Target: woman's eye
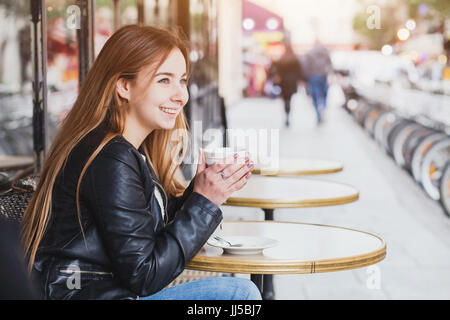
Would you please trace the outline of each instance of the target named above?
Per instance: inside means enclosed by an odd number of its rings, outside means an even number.
[[[159,80],[158,83],[162,83],[167,84],[169,83],[169,79],[167,78],[166,78]]]
[[[187,79],[182,79],[181,82],[183,84],[187,84],[188,80],[187,82]]]

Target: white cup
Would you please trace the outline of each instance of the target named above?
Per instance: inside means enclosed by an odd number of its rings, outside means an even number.
[[[247,155],[248,157],[248,153],[244,148],[223,147],[219,148],[209,149],[204,150],[207,167],[219,161],[223,160],[227,158],[231,158],[234,154],[238,155],[237,159],[233,159],[231,163],[239,163],[246,160],[244,160]]]

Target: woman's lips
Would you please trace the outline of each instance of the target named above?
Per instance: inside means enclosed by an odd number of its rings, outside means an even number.
[[[176,116],[178,113],[177,109],[161,107],[159,109],[165,114],[170,117],[176,117]]]

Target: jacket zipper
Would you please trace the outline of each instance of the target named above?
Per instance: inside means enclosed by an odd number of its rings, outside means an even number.
[[[113,274],[112,272],[108,272],[92,271],[79,270],[67,269],[62,269],[64,270],[60,270],[60,272],[68,274],[78,273],[83,274],[90,274],[105,275],[109,275],[113,276]]]

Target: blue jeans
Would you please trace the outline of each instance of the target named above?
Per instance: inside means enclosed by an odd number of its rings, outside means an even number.
[[[150,296],[144,297],[140,297],[140,300],[262,300],[261,295],[258,289],[254,283],[247,279],[232,277],[215,277],[211,278],[207,278],[180,284],[162,290]]]
[[[312,97],[317,116],[317,122],[320,123],[321,121],[321,112],[325,109],[327,100],[327,93],[328,89],[327,76],[311,76],[308,80],[309,87]]]

